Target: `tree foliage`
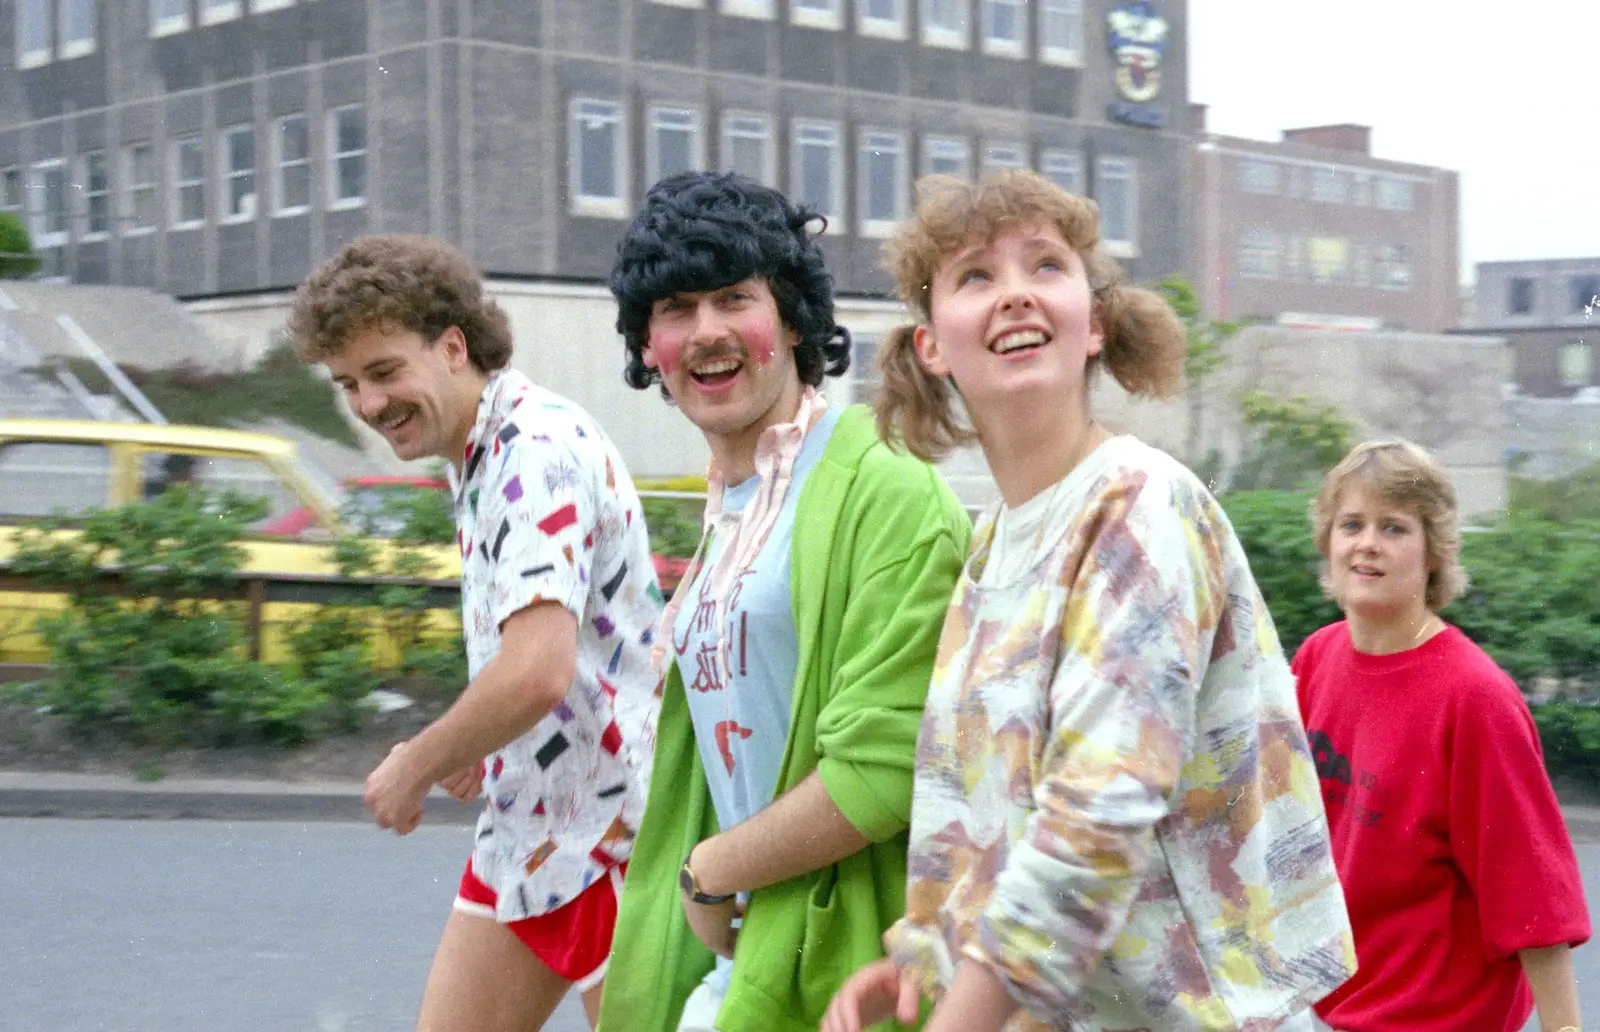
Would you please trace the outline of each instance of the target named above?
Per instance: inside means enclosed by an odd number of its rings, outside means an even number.
[[[0,212],[0,279],[23,279],[35,273],[42,262],[33,251],[30,235],[21,218],[11,212]]]
[[[1246,392],[1240,399],[1241,418],[1246,438],[1239,463],[1229,482],[1233,490],[1297,490],[1311,487],[1350,450],[1356,425],[1344,417],[1335,405],[1300,394],[1283,400],[1259,390]]]

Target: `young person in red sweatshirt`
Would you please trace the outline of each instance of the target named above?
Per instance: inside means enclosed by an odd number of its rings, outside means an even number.
[[[1543,1032],[1578,1029],[1580,1018],[1569,949],[1588,940],[1590,929],[1577,861],[1544,765],[1537,731],[1516,685],[1481,649],[1436,613],[1464,588],[1456,498],[1447,475],[1425,451],[1404,441],[1361,444],[1327,475],[1311,507],[1315,541],[1325,561],[1323,587],[1346,614],[1345,621],[1320,629],[1301,646],[1293,663],[1356,941],[1359,972],[1315,1007],[1321,1019],[1340,1032],[1517,1032],[1537,1005]]]

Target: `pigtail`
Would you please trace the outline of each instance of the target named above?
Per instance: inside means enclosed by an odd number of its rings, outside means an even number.
[[[903,325],[893,329],[878,347],[876,363],[880,383],[873,400],[879,437],[892,448],[902,449],[927,462],[937,462],[956,447],[975,439],[975,434],[957,414],[953,386],[945,380],[932,375],[921,362],[914,345],[915,326]]]
[[[1114,379],[1131,395],[1163,399],[1176,394],[1181,387],[1187,350],[1187,335],[1181,322],[1168,303],[1159,295],[1149,290],[1115,282],[1097,291],[1104,334],[1103,363]]]

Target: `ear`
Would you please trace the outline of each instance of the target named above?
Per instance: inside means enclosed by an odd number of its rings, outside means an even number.
[[[927,371],[936,378],[944,378],[950,375],[949,367],[942,357],[942,350],[930,327],[925,324],[918,324],[913,331],[913,346],[919,359]]]
[[[1091,357],[1101,355],[1105,346],[1105,326],[1102,316],[1103,307],[1095,298],[1091,291],[1090,300],[1090,322],[1088,344],[1086,354]]]
[[[649,341],[649,337],[647,333],[641,345],[640,352],[641,364],[648,369],[657,369],[659,365],[658,360],[654,354],[653,348]]]
[[[450,326],[441,334],[436,343],[451,373],[458,373],[472,365],[468,347],[464,334],[458,326]]]

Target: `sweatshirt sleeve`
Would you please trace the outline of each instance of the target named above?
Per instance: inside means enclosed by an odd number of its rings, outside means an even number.
[[[1014,998],[1043,1022],[1069,1024],[1071,1002],[1123,928],[1155,846],[1155,825],[1169,812],[1185,759],[1192,751],[1197,693],[1225,598],[1222,551],[1224,530],[1182,485],[1131,471],[1098,495],[1077,525],[1087,540],[1068,551],[1082,562],[1062,575],[1068,593],[1060,628],[1060,654],[1049,690],[1048,734],[1034,792],[1035,810],[1011,851],[967,954],[1002,978]]]
[[[1475,687],[1460,696],[1451,737],[1449,820],[1452,853],[1478,901],[1482,938],[1493,959],[1503,959],[1523,949],[1583,944],[1591,933],[1578,862],[1556,798],[1546,772],[1536,726],[1515,685],[1496,668]]]
[[[968,528],[965,513],[948,497],[934,490],[933,472],[924,471],[930,490],[892,495],[865,517],[853,560],[862,572],[858,581],[853,576],[833,657],[832,689],[817,719],[818,776],[841,813],[868,839],[882,842],[909,827],[915,750],[944,618],[963,562]]]

